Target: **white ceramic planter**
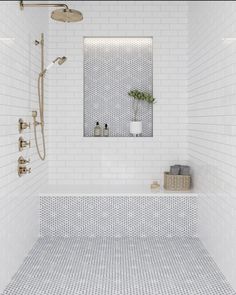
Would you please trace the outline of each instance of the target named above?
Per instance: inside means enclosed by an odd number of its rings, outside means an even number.
[[[138,136],[142,134],[142,121],[131,121],[130,124],[130,133],[134,136]]]

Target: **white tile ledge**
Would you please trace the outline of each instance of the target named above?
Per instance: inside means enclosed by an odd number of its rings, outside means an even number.
[[[80,186],[73,185],[71,186],[62,186],[48,185],[43,188],[39,193],[40,196],[49,196],[58,197],[63,196],[61,197],[70,196],[85,196],[83,197],[90,196],[113,196],[111,197],[120,196],[148,196],[152,197],[155,196],[159,197],[170,196],[189,196],[193,197],[199,196],[195,191],[175,192],[171,191],[161,190],[157,192],[152,192],[149,186],[128,186],[120,185],[122,186],[109,185],[111,186],[94,185],[86,186],[88,185]]]

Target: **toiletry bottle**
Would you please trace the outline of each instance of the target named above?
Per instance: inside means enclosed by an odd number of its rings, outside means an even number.
[[[97,123],[96,121],[96,126],[94,128],[94,136],[97,137],[101,136],[102,135],[102,131],[100,126],[98,121]]]
[[[104,137],[108,137],[109,135],[109,129],[107,124],[105,124],[105,126],[103,130],[103,135]]]

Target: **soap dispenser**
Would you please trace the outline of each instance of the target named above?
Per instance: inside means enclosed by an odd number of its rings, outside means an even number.
[[[109,129],[107,124],[105,124],[105,126],[103,130],[103,136],[105,137],[109,137]]]
[[[96,121],[96,126],[94,128],[94,136],[96,137],[100,137],[102,135],[102,131],[100,126],[98,121],[97,123]]]

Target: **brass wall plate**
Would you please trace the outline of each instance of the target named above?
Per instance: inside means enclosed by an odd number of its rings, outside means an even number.
[[[26,164],[30,162],[30,159],[26,160],[23,156],[20,156],[18,159],[18,163],[17,168],[18,176],[20,177],[26,174],[32,173],[31,172],[31,168],[27,168],[26,165]]]
[[[29,148],[31,146],[30,141],[26,142],[28,141],[24,140],[22,136],[20,137],[19,137],[18,141],[18,145],[19,151],[21,151],[28,146]]]
[[[22,151],[23,150],[22,143],[24,141],[22,137],[21,136],[18,140],[18,147],[19,151]]]
[[[22,170],[22,166],[18,165],[17,168],[18,176],[21,177],[25,174],[21,173],[24,172]]]
[[[23,119],[20,118],[18,122],[18,129],[19,133],[22,133],[23,129],[22,128],[23,121],[24,123]]]
[[[22,131],[28,128],[30,128],[30,123],[25,122],[24,120],[20,118],[18,121],[18,127],[19,133],[20,133],[24,132]]]

